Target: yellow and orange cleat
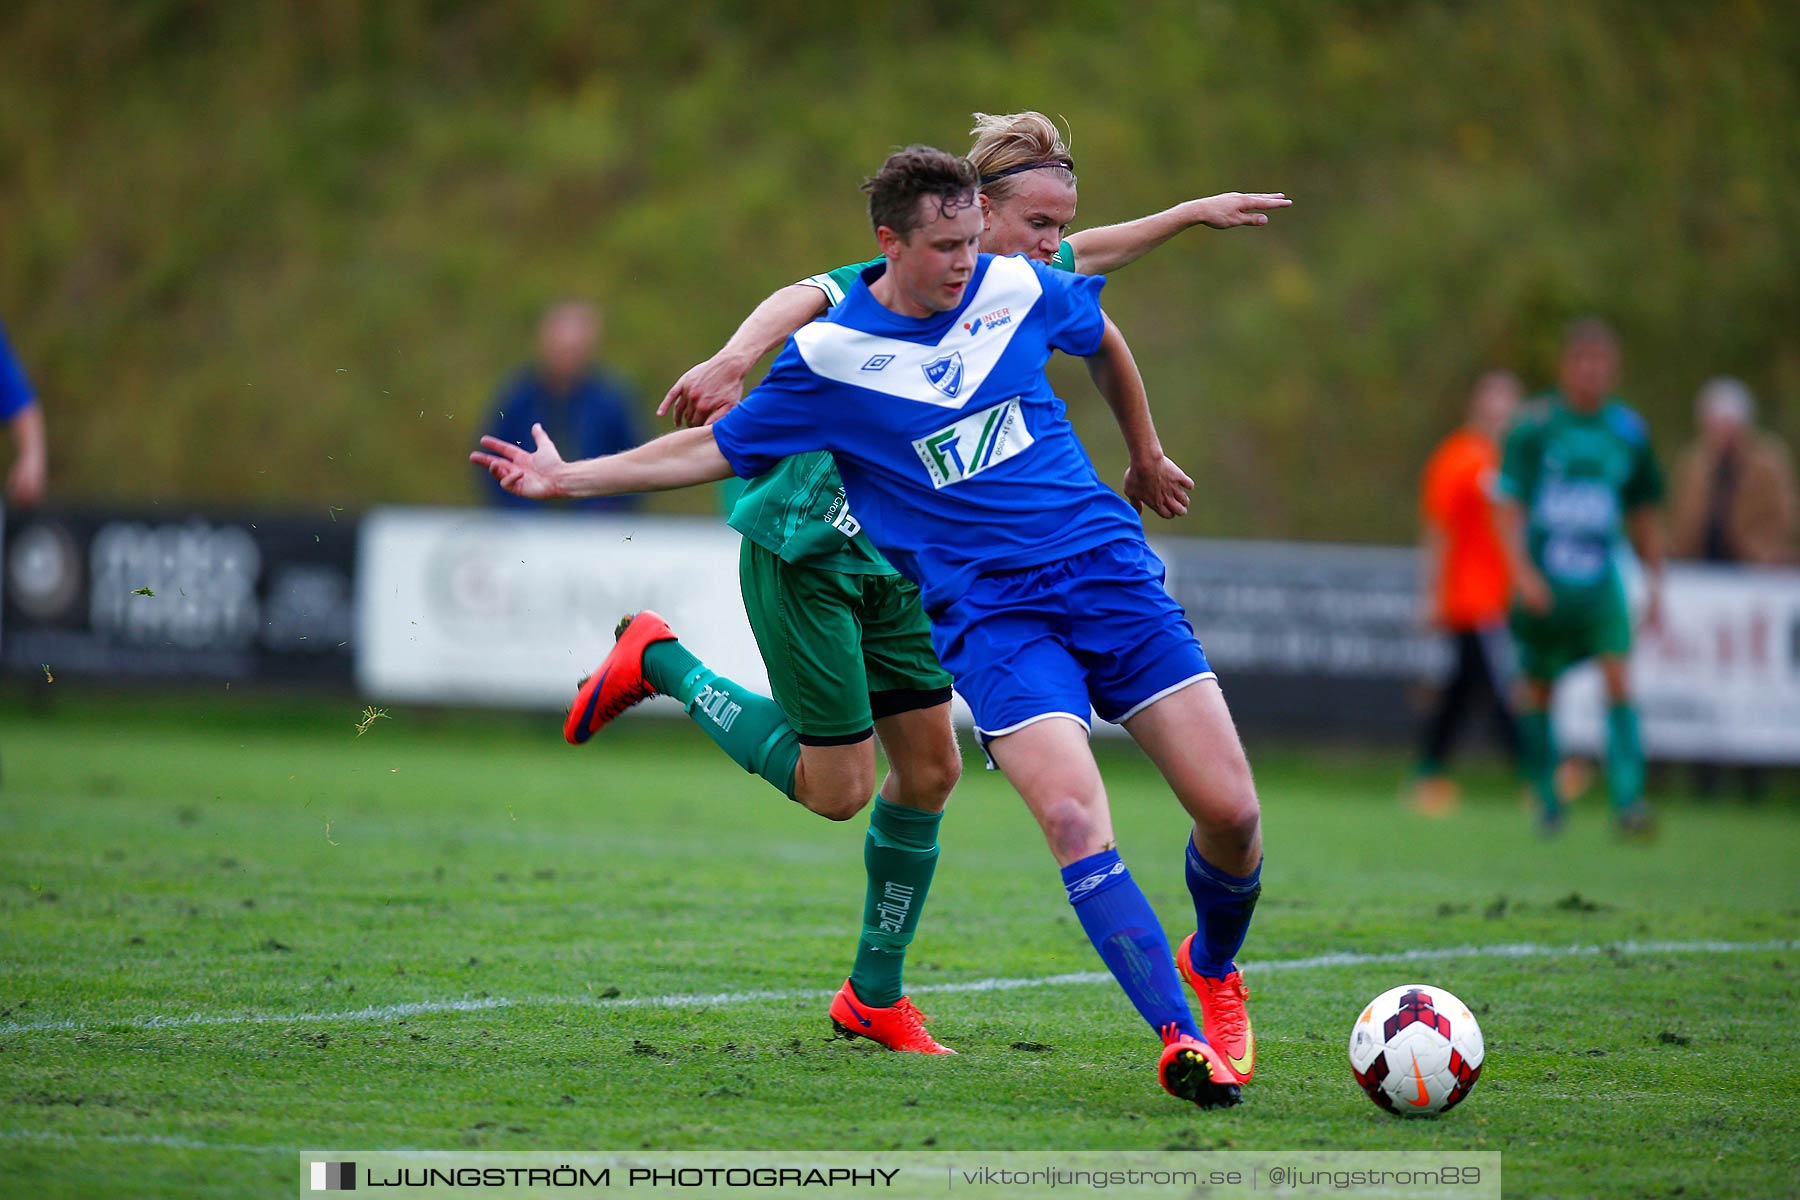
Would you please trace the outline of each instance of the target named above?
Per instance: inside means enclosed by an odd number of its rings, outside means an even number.
[[[1241,1088],[1213,1045],[1181,1034],[1178,1026],[1171,1023],[1160,1031],[1165,1044],[1159,1060],[1159,1081],[1164,1089],[1178,1098],[1190,1101],[1204,1109],[1234,1106],[1241,1102]]]
[[[1195,935],[1191,934],[1180,943],[1175,955],[1179,973],[1195,993],[1200,1005],[1202,1031],[1208,1042],[1219,1050],[1238,1082],[1248,1083],[1255,1067],[1255,1040],[1246,1006],[1248,995],[1240,971],[1234,970],[1222,978],[1202,976],[1192,967],[1191,950]]]

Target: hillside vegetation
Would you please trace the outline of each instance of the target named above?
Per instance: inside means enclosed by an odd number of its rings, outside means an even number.
[[[858,181],[897,143],[965,144],[969,113],[1035,107],[1068,119],[1082,182],[1081,225],[1109,222],[1215,190],[1287,190],[1298,203],[1264,230],[1195,231],[1116,277],[1106,301],[1138,352],[1170,451],[1203,482],[1189,532],[1371,540],[1411,536],[1411,482],[1427,446],[1453,422],[1469,379],[1494,364],[1546,382],[1562,324],[1590,310],[1612,317],[1627,338],[1627,395],[1650,416],[1665,456],[1689,437],[1694,388],[1716,371],[1743,374],[1791,441],[1800,417],[1800,7],[1779,3],[1149,3],[916,3],[865,12],[794,1],[688,7],[643,2],[222,4],[53,0],[0,9],[0,314],[51,408],[54,484],[60,501],[160,500],[295,507],[470,500],[473,470],[460,465],[499,377],[525,353],[536,313],[553,297],[592,294],[609,308],[609,359],[639,385],[646,408],[773,286],[870,252]],[[1107,475],[1123,465],[1101,408],[1078,368],[1058,376]],[[707,507],[691,495],[657,501],[668,509]]]

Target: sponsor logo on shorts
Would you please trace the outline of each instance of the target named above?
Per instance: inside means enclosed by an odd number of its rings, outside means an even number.
[[[840,488],[830,507],[824,515],[825,522],[849,538],[855,538],[861,531],[862,527],[857,519],[851,514],[844,491]]]
[[[960,482],[1021,453],[1034,444],[1019,401],[1015,398],[993,407],[973,413],[944,428],[911,443],[937,489]]]

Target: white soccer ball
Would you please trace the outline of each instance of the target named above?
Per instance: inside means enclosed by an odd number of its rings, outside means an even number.
[[[1485,1055],[1482,1031],[1467,1005],[1445,989],[1423,984],[1406,984],[1383,992],[1363,1008],[1353,1025],[1348,1050],[1354,1077],[1372,1101],[1390,1113],[1401,1116],[1433,1115],[1461,1103],[1478,1080]]]

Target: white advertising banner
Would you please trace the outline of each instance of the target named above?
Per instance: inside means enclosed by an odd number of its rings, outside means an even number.
[[[567,707],[579,681],[598,665],[612,645],[620,615],[648,607],[666,617],[685,643],[715,670],[750,687],[766,691],[766,676],[739,599],[737,534],[717,519],[392,508],[369,513],[362,527],[358,598],[360,687],[372,697],[397,701],[488,704],[545,708]]]
[[[709,667],[764,692],[767,678],[742,608],[738,578],[739,536],[717,519],[383,508],[362,522],[358,574],[357,679],[374,700],[561,708],[610,649],[619,616],[643,608],[658,610]],[[1442,663],[1444,643],[1414,621],[1415,558],[1404,549],[1158,538],[1155,545],[1170,567],[1169,589],[1185,606],[1242,721],[1298,736],[1349,736],[1390,743],[1412,737],[1417,719],[1406,693]],[[1800,764],[1800,571],[1737,571],[1678,565],[1670,569],[1661,630],[1639,630],[1633,676],[1648,754],[1658,759]],[[1590,664],[1571,673],[1558,689],[1555,718],[1564,747],[1580,754],[1604,749],[1604,705],[1598,671]],[[647,707],[673,715],[675,705],[659,699]]]
[[[1668,570],[1660,629],[1638,628],[1632,658],[1632,678],[1647,754],[1658,759],[1761,763],[1800,763],[1800,571],[1717,568],[1678,563]],[[1554,711],[1559,739],[1568,750],[1599,755],[1605,747],[1605,693],[1598,668],[1591,662],[1571,672],[1558,689]],[[1634,610],[1642,614],[1641,588],[1634,588]]]

